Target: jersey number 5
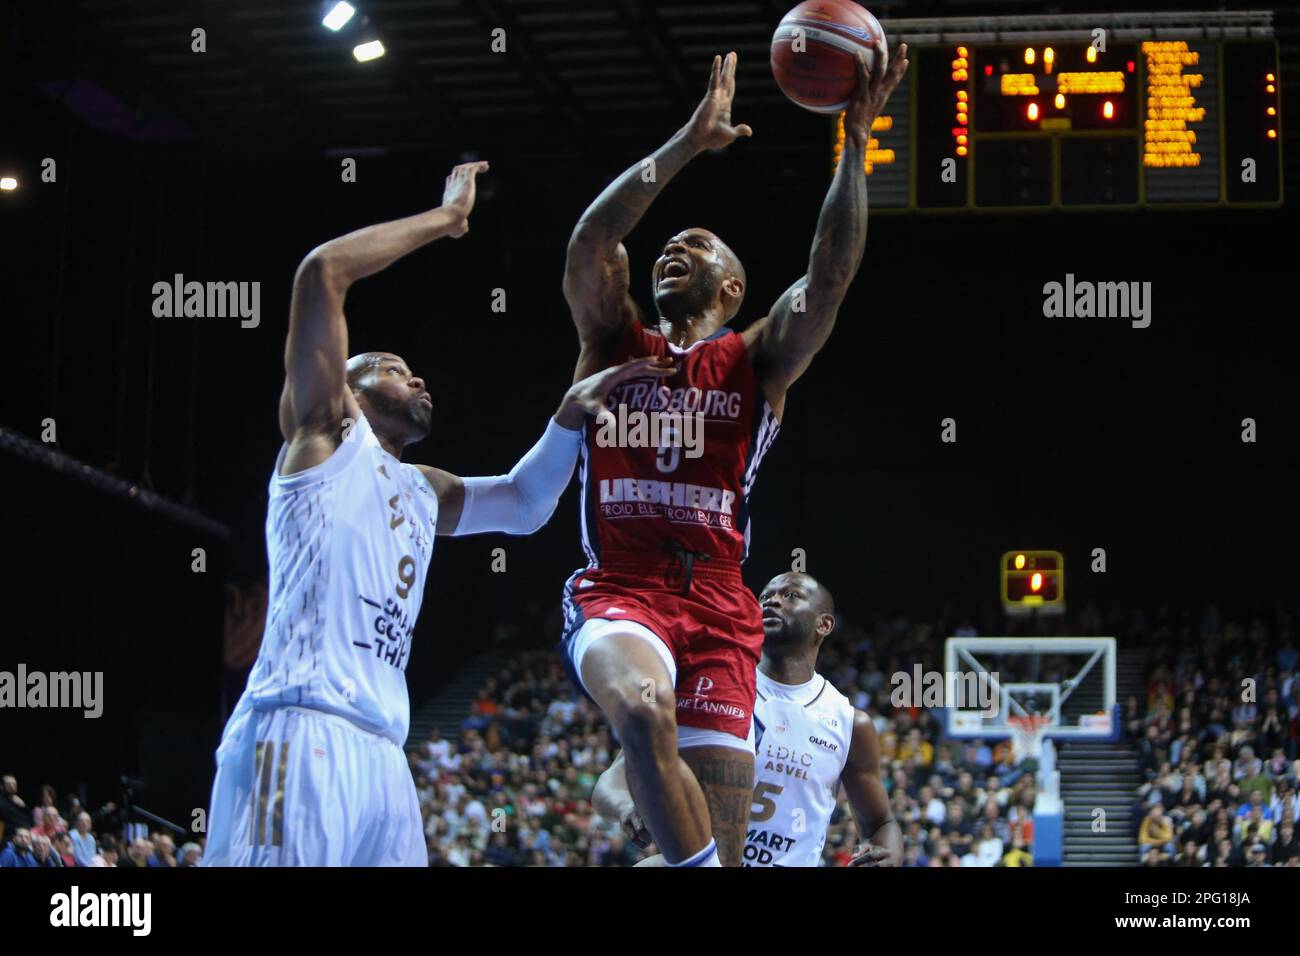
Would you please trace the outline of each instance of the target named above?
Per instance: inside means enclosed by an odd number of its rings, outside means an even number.
[[[762,822],[771,819],[777,810],[775,799],[784,791],[782,786],[766,782],[759,782],[755,787],[753,795],[750,820],[754,822]]]
[[[675,470],[680,462],[681,454],[681,442],[678,435],[677,426],[671,423],[663,423],[660,434],[662,443],[658,449],[656,459],[656,467],[662,473],[669,473]]]

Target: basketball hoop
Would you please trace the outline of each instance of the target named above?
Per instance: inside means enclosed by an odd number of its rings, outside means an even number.
[[[1013,715],[1007,717],[1007,722],[1011,729],[1013,756],[1017,764],[1028,758],[1036,760],[1041,756],[1043,738],[1050,723],[1050,717],[1043,715]]]

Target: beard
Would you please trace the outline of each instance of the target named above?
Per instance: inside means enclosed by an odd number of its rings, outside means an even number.
[[[717,297],[718,290],[708,276],[696,273],[689,276],[686,284],[670,289],[661,289],[656,282],[652,291],[656,308],[660,315],[667,318],[703,312]]]
[[[431,430],[432,422],[432,406],[417,399],[411,413],[411,417],[421,439],[428,436]]]
[[[805,642],[805,638],[797,626],[783,619],[770,623],[763,621],[764,641],[764,650],[789,651],[797,648]]]
[[[432,422],[432,407],[418,398],[406,400],[380,392],[371,392],[367,396],[371,412],[379,420],[371,425],[378,424],[381,429],[396,431],[415,440],[423,439],[430,433]]]

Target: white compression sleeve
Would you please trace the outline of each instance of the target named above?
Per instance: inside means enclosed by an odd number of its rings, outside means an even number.
[[[504,532],[514,534],[529,534],[541,528],[551,516],[574,471],[581,442],[582,431],[565,429],[552,418],[543,436],[506,475],[489,477],[468,477],[463,479],[465,494],[460,520],[454,532],[455,536],[487,532]]]

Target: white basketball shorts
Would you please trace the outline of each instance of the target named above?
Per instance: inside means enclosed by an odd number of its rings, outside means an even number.
[[[203,864],[209,866],[428,866],[426,844],[414,783],[403,750],[388,739],[362,730],[343,718],[304,708],[285,707],[272,710],[237,712],[227,726],[218,753]]]

